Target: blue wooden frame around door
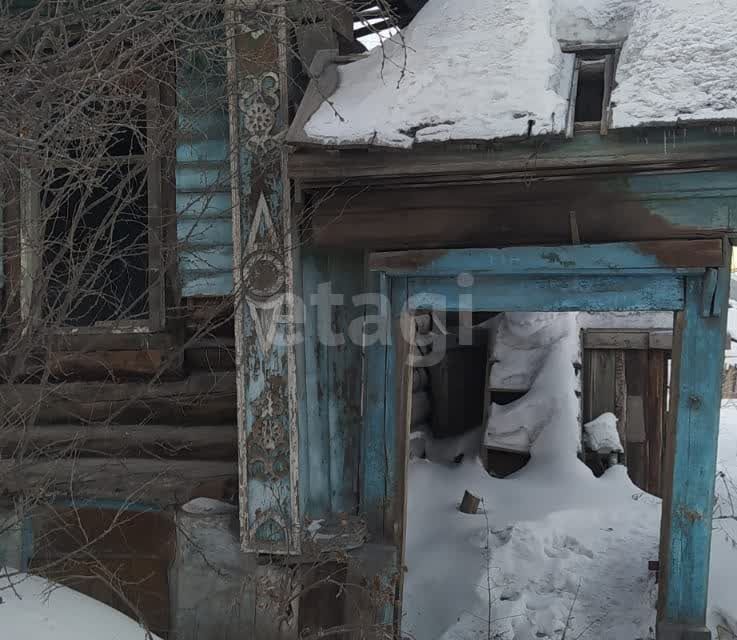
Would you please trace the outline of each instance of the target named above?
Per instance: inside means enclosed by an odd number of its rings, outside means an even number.
[[[366,387],[360,500],[374,537],[396,548],[400,577],[403,561],[408,421],[412,373],[407,363],[413,323],[409,320],[414,311],[440,307],[452,311],[675,311],[674,365],[671,382],[671,436],[667,458],[661,539],[660,584],[658,639],[711,638],[705,625],[712,512],[727,308],[731,245],[724,239],[493,249],[429,250],[371,254],[369,262],[374,290],[383,295],[387,337],[366,350]],[[396,625],[401,617],[401,578],[394,614]]]

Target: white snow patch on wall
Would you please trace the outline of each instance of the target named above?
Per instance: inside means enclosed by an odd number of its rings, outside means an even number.
[[[737,120],[737,67],[734,63],[734,50],[737,39],[737,0],[641,0],[638,4],[629,37],[623,49],[617,74],[617,87],[612,94],[614,127],[629,127],[653,123],[669,124],[681,120]]]

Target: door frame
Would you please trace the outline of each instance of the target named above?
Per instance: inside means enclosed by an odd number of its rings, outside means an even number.
[[[412,375],[410,358],[414,327],[412,313],[441,305],[452,311],[675,311],[671,414],[672,437],[666,455],[665,484],[660,551],[660,584],[658,608],[658,639],[711,638],[705,625],[707,600],[712,509],[728,297],[731,244],[725,239],[683,240],[553,247],[429,250],[372,253],[368,258],[374,289],[386,301],[381,310],[387,332],[386,339],[366,349],[366,396],[364,420],[364,458],[362,462],[361,504],[374,537],[394,548],[398,576],[393,618],[398,638],[400,633],[406,527],[407,474]]]

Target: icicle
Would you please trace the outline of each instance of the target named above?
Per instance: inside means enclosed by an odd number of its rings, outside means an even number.
[[[667,131],[664,130],[663,135],[663,144],[664,146],[663,151],[664,155],[667,155],[668,151],[667,142]]]

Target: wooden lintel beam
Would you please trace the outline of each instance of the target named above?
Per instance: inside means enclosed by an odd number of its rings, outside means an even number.
[[[639,274],[646,272],[689,270],[721,266],[723,261],[722,242],[718,239],[682,240],[547,247],[525,247],[501,249],[468,249],[400,251],[373,253],[369,258],[370,270],[385,272],[393,276],[453,276],[462,272],[495,275],[554,274],[597,274],[626,275],[632,272]]]

